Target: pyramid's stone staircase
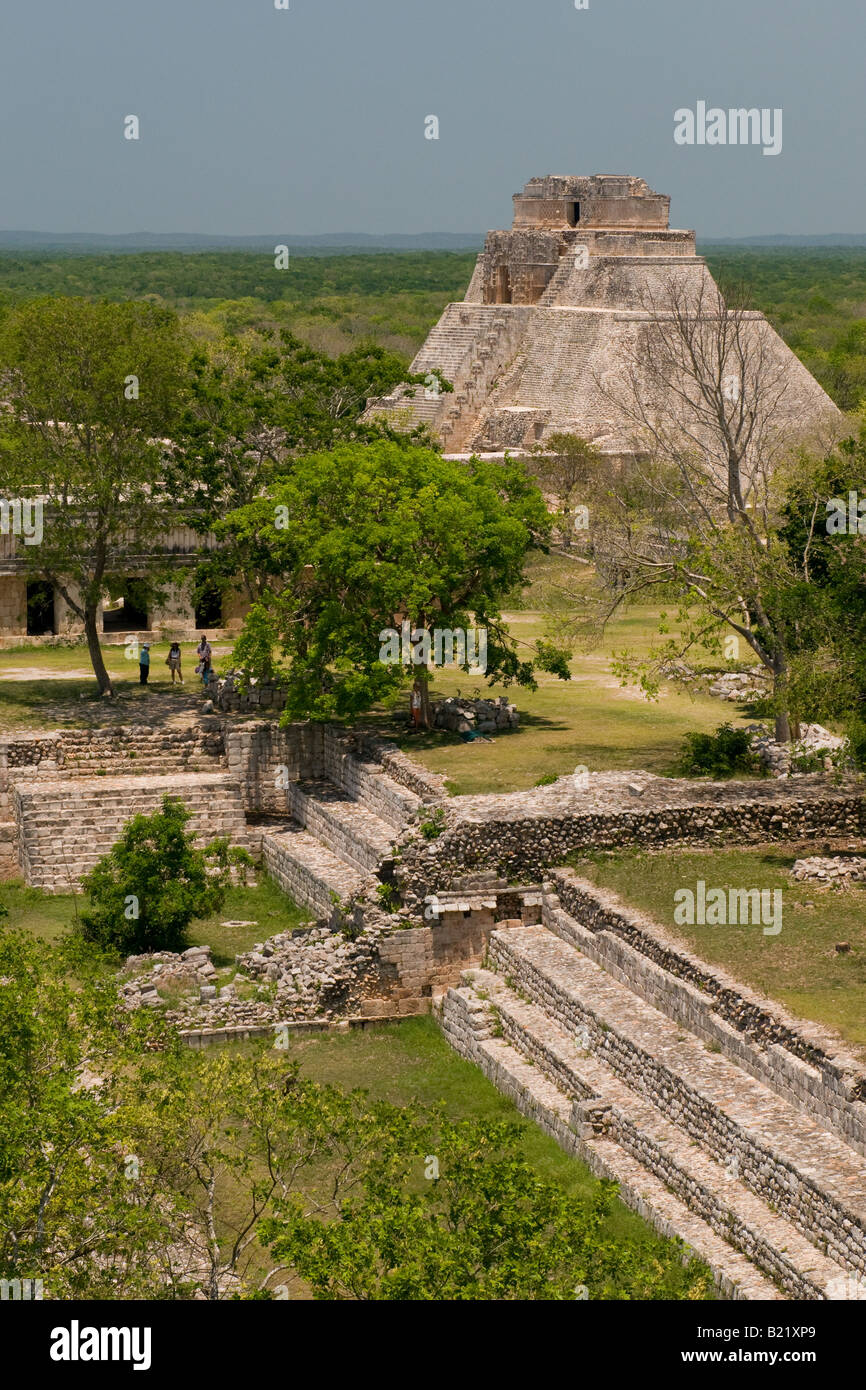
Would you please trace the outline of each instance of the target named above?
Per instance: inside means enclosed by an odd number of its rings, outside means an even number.
[[[287,803],[293,821],[262,834],[262,856],[269,873],[299,904],[310,907],[320,917],[330,918],[339,906],[360,892],[366,881],[392,859],[394,842],[423,802],[419,796],[397,782],[375,764],[345,757],[329,769],[334,779],[302,780],[288,784]]]
[[[485,968],[466,972],[462,986],[448,991],[438,1006],[447,1037],[568,1151],[584,1159],[596,1174],[619,1181],[622,1198],[667,1235],[678,1235],[711,1266],[720,1291],[732,1298],[848,1299],[866,1296],[866,1157],[774,1081],[771,1067],[762,1081],[738,1066],[734,1037],[730,1050],[700,1037],[667,1010],[664,991],[648,1002],[644,980],[630,979],[627,956],[621,956],[614,976],[582,949],[592,935],[548,893],[541,925],[500,929],[491,935]]]

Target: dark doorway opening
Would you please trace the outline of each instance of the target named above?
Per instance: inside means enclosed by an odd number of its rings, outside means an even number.
[[[118,605],[103,612],[103,633],[149,630],[148,599],[147,587],[144,581],[132,578],[111,586],[112,598],[118,601]]]
[[[580,206],[579,202],[574,202],[571,208],[570,225],[575,226],[579,223],[580,217]]]
[[[27,635],[40,636],[54,634],[54,594],[53,585],[47,581],[38,580],[27,584]]]
[[[509,270],[507,265],[501,265],[497,267],[496,282],[496,295],[495,302],[501,304],[507,304],[511,303],[512,295]]]
[[[194,595],[195,609],[194,607],[196,629],[203,630],[222,627],[222,620],[223,596],[221,590],[215,585],[207,585],[197,590]]]

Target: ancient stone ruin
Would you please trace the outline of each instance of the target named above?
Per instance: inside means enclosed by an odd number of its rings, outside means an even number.
[[[259,941],[230,967],[215,967],[208,946],[130,959],[117,981],[125,1008],[161,1008],[190,1047],[260,1036],[283,1041],[311,1029],[364,1027],[432,1009],[450,1043],[566,1149],[618,1184],[622,1199],[665,1235],[676,1235],[709,1265],[721,1295],[737,1299],[852,1299],[866,1291],[866,1073],[833,1033],[797,1019],[688,950],[663,927],[557,865],[569,851],[632,844],[663,851],[679,846],[816,840],[855,855],[866,839],[866,801],[862,781],[817,776],[753,783],[697,784],[632,772],[599,774],[515,793],[447,798],[443,782],[379,737],[308,724],[283,727],[265,720],[236,724],[212,716],[185,730],[65,730],[0,739],[0,867],[48,890],[68,890],[111,844],[130,814],[156,808],[167,789],[189,805],[199,840],[221,832],[248,849],[310,914],[309,925]],[[806,860],[796,877],[829,882],[838,876]],[[861,871],[863,857],[832,862]]]
[[[652,191],[644,180],[629,175],[534,177],[515,198],[512,230],[490,231],[463,302],[449,304],[411,365],[413,374],[440,373],[454,386],[453,392],[440,391],[432,374],[428,386],[407,385],[368,403],[367,418],[383,414],[398,428],[426,422],[450,454],[530,449],[559,431],[578,434],[615,459],[637,449],[631,425],[615,402],[629,363],[646,364],[652,355],[652,305],[663,306],[671,291],[714,306],[715,288],[703,257],[696,254],[694,231],[669,228],[669,197]],[[753,332],[762,337],[762,351],[784,371],[786,386],[779,419],[802,432],[839,416],[829,397],[758,312],[748,314]],[[672,391],[658,407],[670,415],[678,405]]]

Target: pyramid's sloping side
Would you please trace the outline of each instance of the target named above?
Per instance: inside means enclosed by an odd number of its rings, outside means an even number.
[[[646,410],[674,424],[680,411],[678,394],[662,392],[649,368],[654,350],[655,325],[646,312],[590,309],[537,309],[515,358],[480,410],[467,443],[470,450],[489,451],[524,447],[555,432],[577,433],[607,453],[624,454],[641,449],[640,431],[631,413],[637,391]],[[770,373],[783,372],[786,384],[774,416],[780,433],[805,436],[831,427],[840,418],[837,408],[796,356],[758,314],[745,329],[761,335]]]

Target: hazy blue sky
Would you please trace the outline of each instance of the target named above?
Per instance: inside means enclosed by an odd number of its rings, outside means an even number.
[[[864,78],[865,0],[593,0],[580,12],[571,0],[290,0],[289,11],[277,11],[272,0],[3,0],[0,16],[0,228],[62,231],[260,233],[478,231],[510,225],[510,196],[533,174],[631,172],[672,197],[672,223],[708,235],[866,231]],[[676,146],[673,111],[701,100],[711,106],[783,108],[782,154],[767,158],[759,147]],[[124,140],[123,118],[140,116],[141,140]],[[440,140],[424,139],[424,117],[434,113],[440,120]]]

